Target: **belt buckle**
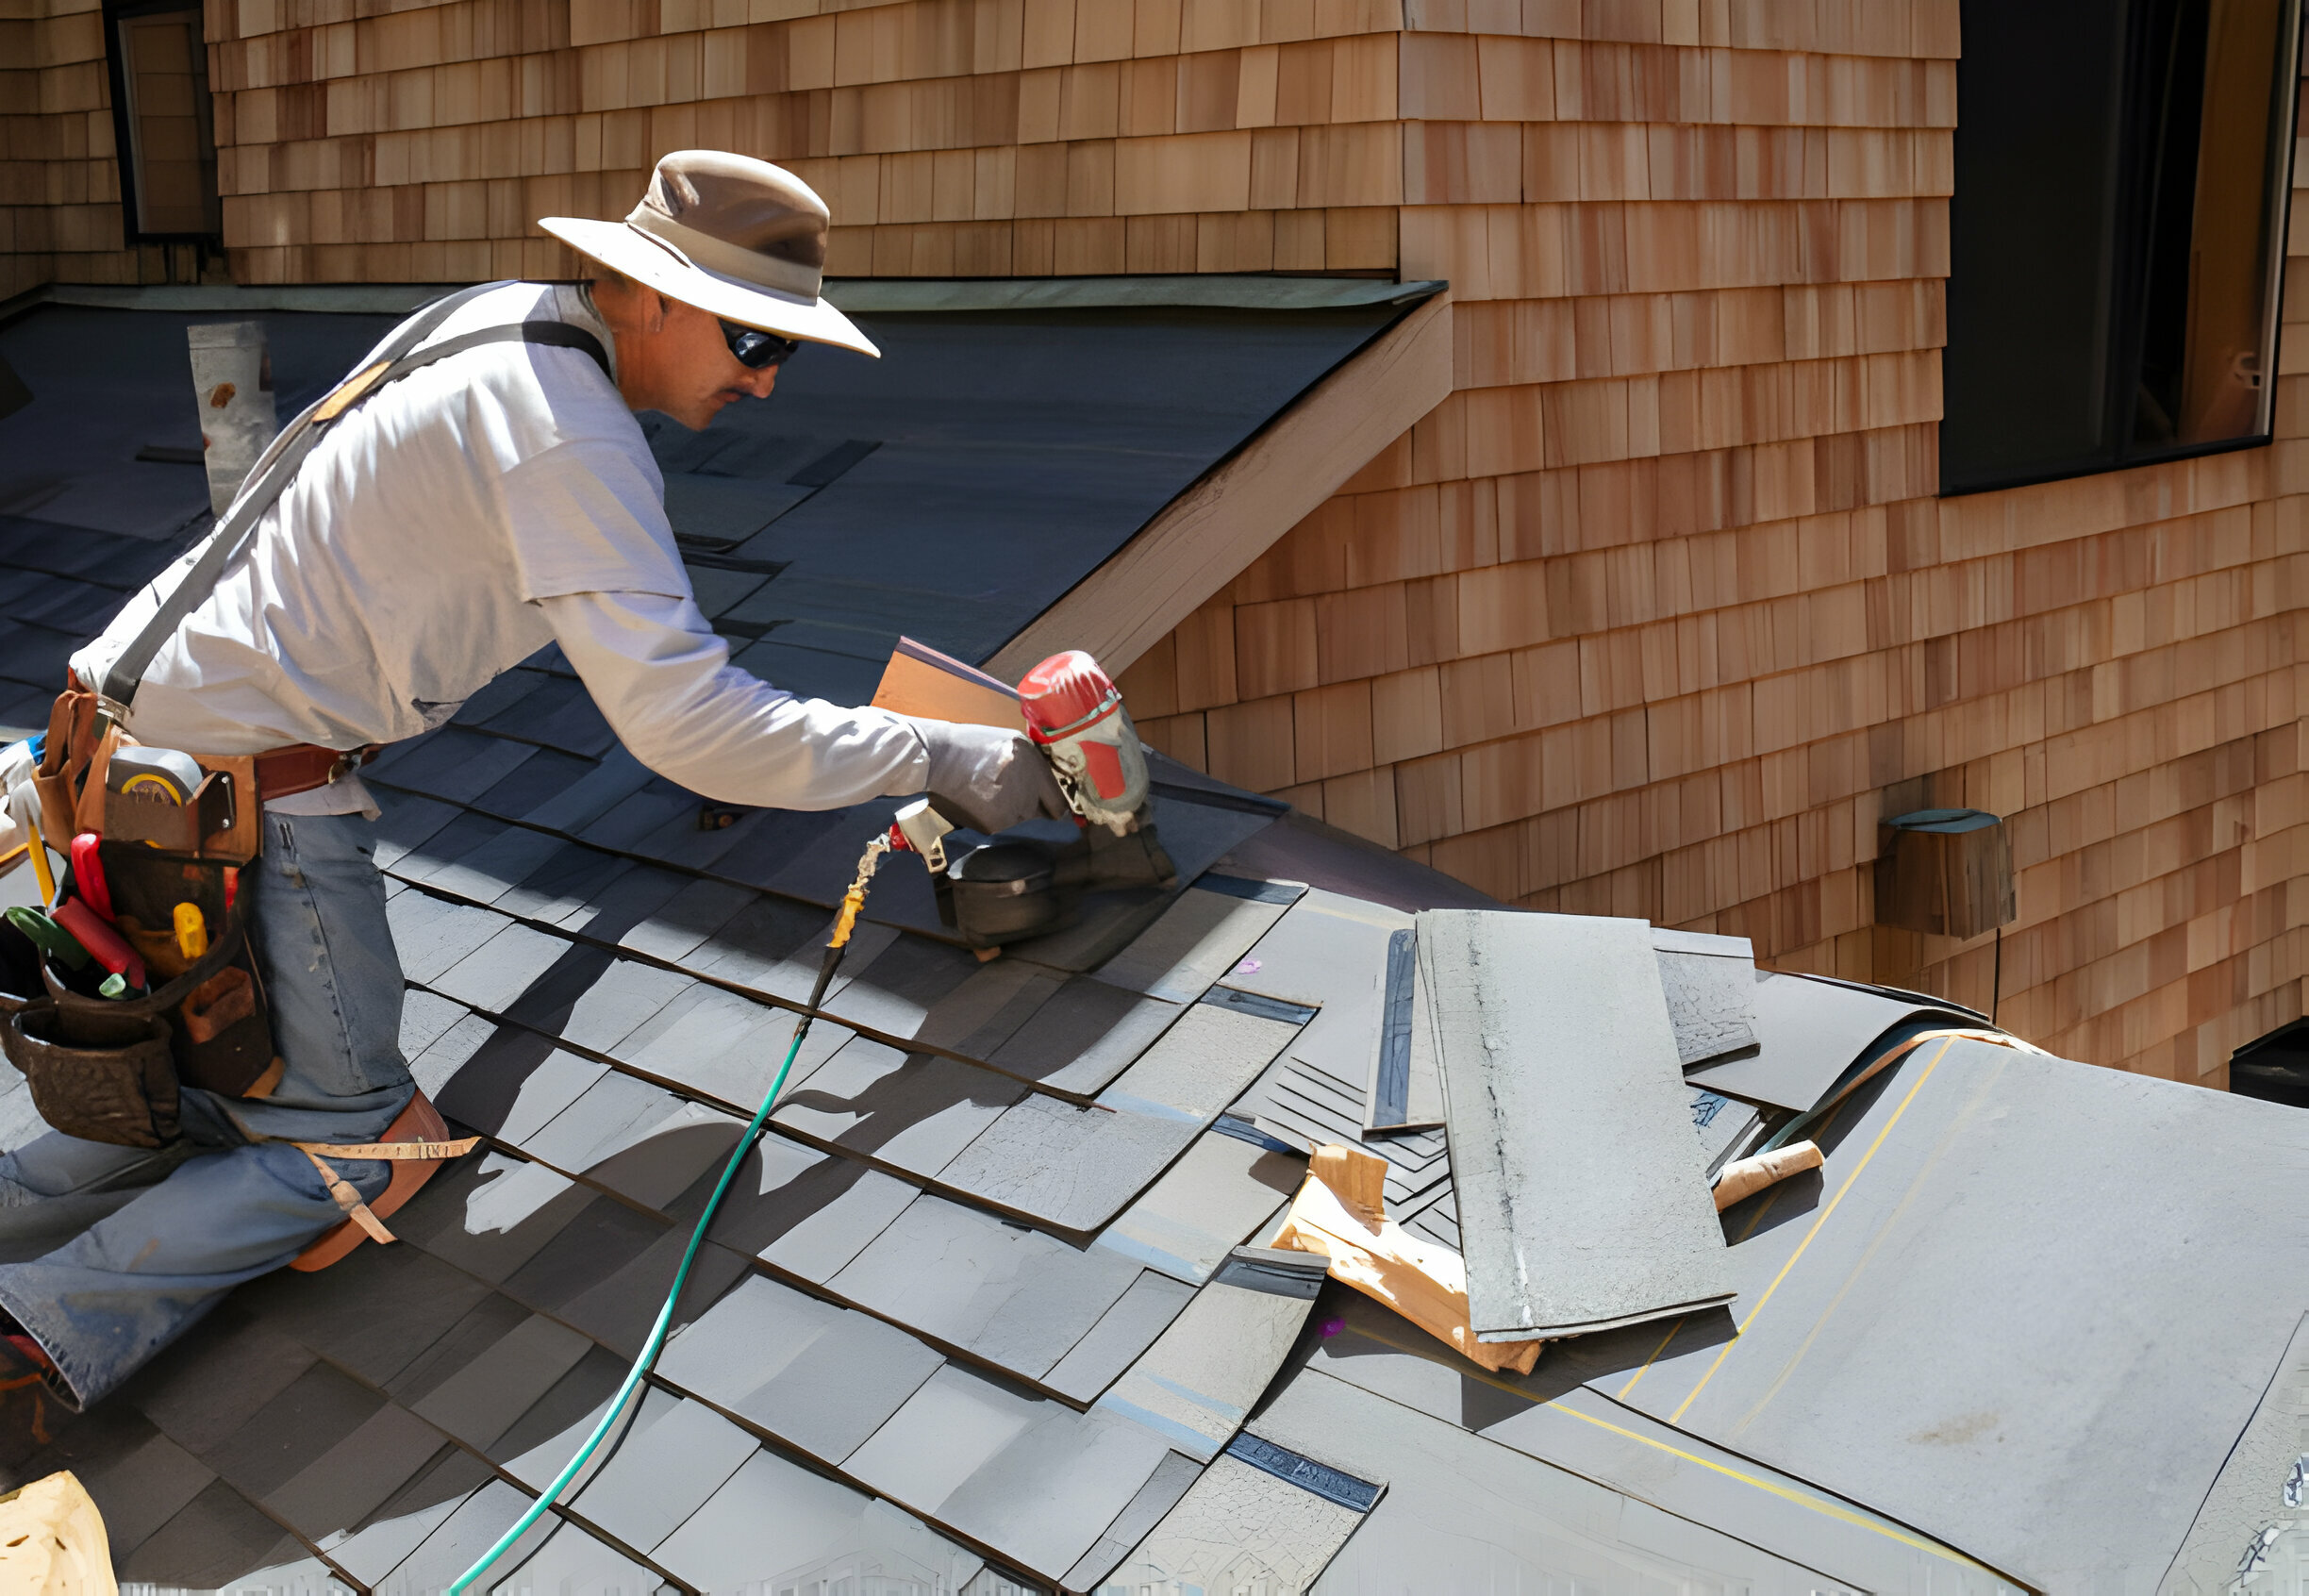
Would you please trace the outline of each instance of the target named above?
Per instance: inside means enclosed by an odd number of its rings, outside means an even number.
[[[337,751],[336,756],[329,767],[324,779],[324,785],[333,785],[358,768],[357,751]]]

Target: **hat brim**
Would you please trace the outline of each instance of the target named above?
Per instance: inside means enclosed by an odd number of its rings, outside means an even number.
[[[623,223],[548,216],[538,224],[582,254],[643,285],[727,321],[799,340],[834,345],[878,358],[880,351],[842,312],[822,298],[810,299],[749,283],[682,260]]]

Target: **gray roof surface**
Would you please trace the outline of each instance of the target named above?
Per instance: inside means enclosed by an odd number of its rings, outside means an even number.
[[[2285,1445],[2309,1266],[2295,1224],[2303,1142],[2288,1111],[1968,1042],[1911,1055],[1840,1107],[1820,1133],[1828,1163],[1722,1216],[1734,1305],[1550,1344],[1531,1376],[1489,1374],[1368,1299],[1255,1252],[1304,1177],[1310,1141],[1345,1141],[1385,1157],[1388,1212],[1430,1242],[1461,1244],[1446,1129],[1366,1138],[1394,939],[1419,910],[1492,906],[1461,885],[1158,758],[1157,819],[1186,885],[1092,904],[1082,924],[982,962],[942,932],[918,863],[890,862],[769,1134],[747,1158],[675,1313],[676,1332],[618,1443],[491,1576],[498,1589],[769,1591],[846,1579],[955,1593],[1190,1588],[1337,1593],[1578,1588],[1987,1593],[2022,1588],[2151,1591],[2171,1563],[2212,1579]],[[409,982],[404,1049],[446,1115],[487,1139],[390,1221],[400,1243],[252,1283],[4,1483],[71,1466],[103,1505],[122,1577],[169,1589],[438,1591],[522,1512],[592,1425],[647,1332],[689,1228],[787,1043],[836,898],[887,803],[830,816],[757,812],[700,831],[698,800],[633,763],[551,650],[375,766],[391,919]],[[1934,1022],[1931,1000],[1754,972],[1740,943],[1658,931],[1639,936],[1685,1065],[1697,1177],[1819,1099],[1898,1028]],[[19,519],[1,524],[0,671],[42,706],[55,665],[174,544]],[[0,1143],[37,1133],[20,1082],[0,1086]],[[817,665],[794,651],[802,686],[842,693],[847,668]]]
[[[968,660],[985,657],[1099,565],[1177,494],[1430,291],[1376,284],[1390,293],[1302,293],[1277,308],[1151,304],[914,312],[862,309],[857,319],[886,353],[879,361],[815,348],[785,366],[773,402],[735,407],[700,435],[652,415],[642,422],[666,477],[669,516],[689,555],[700,606],[731,639],[738,662],[784,687],[862,703],[901,632]],[[206,509],[208,494],[185,353],[185,326],[232,317],[233,311],[123,310],[44,303],[0,324],[0,356],[31,388],[33,402],[0,421],[0,567],[134,589],[158,567],[119,538],[173,544]],[[0,646],[0,727],[32,725],[40,689],[52,698],[90,607],[85,594],[41,581],[8,592]],[[282,421],[320,395],[396,322],[389,315],[250,309],[265,325]],[[598,757],[609,736],[580,690],[535,695],[517,714],[545,742]],[[474,745],[452,737],[439,751],[445,761]]]

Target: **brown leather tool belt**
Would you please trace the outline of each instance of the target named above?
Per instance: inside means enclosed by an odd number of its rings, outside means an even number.
[[[257,784],[261,802],[311,790],[336,782],[373,759],[382,745],[371,744],[345,752],[312,744],[296,744],[261,753],[255,756]]]
[[[310,790],[337,782],[372,760],[384,745],[373,742],[351,750],[339,750],[309,743],[298,743],[265,751],[253,756],[259,804]],[[91,693],[75,673],[68,673],[68,695]],[[85,740],[93,727],[75,726],[75,736]]]

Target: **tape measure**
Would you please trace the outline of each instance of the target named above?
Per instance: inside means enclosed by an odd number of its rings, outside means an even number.
[[[148,799],[158,799],[179,806],[191,802],[205,776],[201,767],[191,756],[180,751],[138,745],[119,748],[110,759],[106,785],[108,791]]]
[[[116,749],[108,768],[106,786],[108,792],[148,801],[158,800],[181,808],[193,801],[206,774],[193,756],[180,751],[134,744]],[[162,844],[147,840],[144,845],[157,848]]]

